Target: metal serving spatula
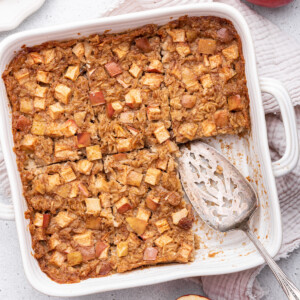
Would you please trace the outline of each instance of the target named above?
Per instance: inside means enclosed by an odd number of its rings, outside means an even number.
[[[271,257],[258,239],[250,230],[248,223],[249,220],[257,208],[258,200],[255,192],[250,184],[238,170],[225,157],[212,147],[202,142],[195,142],[189,147],[182,147],[183,156],[179,159],[179,170],[183,187],[189,199],[195,210],[204,221],[211,227],[219,231],[224,232],[235,229],[244,231],[249,238],[254,244],[269,266],[289,299],[296,300],[300,300],[300,292],[292,282],[287,277]]]

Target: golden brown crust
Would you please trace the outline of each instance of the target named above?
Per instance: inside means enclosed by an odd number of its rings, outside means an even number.
[[[194,235],[191,228],[194,220],[191,208],[186,205],[178,175],[176,159],[180,154],[174,139],[178,143],[223,133],[237,134],[249,128],[249,105],[240,38],[230,21],[214,17],[183,17],[164,26],[149,25],[119,34],[103,34],[62,42],[49,42],[22,50],[11,62],[2,75],[12,107],[12,125],[18,166],[28,207],[25,217],[30,219],[30,228],[33,250],[41,268],[48,276],[57,282],[68,283],[125,271],[144,266],[170,262],[186,263],[194,259]]]

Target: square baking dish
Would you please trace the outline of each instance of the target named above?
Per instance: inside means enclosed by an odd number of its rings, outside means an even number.
[[[79,32],[83,37],[95,33],[101,33],[109,29],[113,32],[121,32],[127,29],[132,29],[150,23],[161,25],[184,15],[193,16],[204,16],[213,15],[231,20],[241,37],[246,67],[245,69],[250,100],[251,132],[248,136],[241,137],[235,136],[222,136],[205,139],[225,154],[230,160],[234,162],[244,175],[250,177],[260,199],[260,207],[252,221],[252,227],[270,254],[274,256],[280,248],[282,235],[280,211],[274,176],[286,174],[295,166],[298,158],[297,137],[294,112],[290,100],[286,91],[280,83],[271,79],[264,79],[258,80],[254,50],[249,29],[244,19],[238,11],[227,5],[215,3],[202,4],[160,9],[123,15],[28,31],[9,36],[0,44],[0,71],[2,75],[6,66],[23,45],[31,46],[51,40],[64,40],[78,37]],[[195,261],[189,264],[171,264],[141,269],[121,274],[116,274],[106,277],[89,279],[79,283],[69,284],[59,284],[51,280],[41,271],[37,262],[31,254],[31,237],[28,228],[28,222],[24,217],[27,205],[22,193],[22,186],[13,149],[13,141],[9,103],[3,81],[1,79],[0,86],[1,103],[0,108],[0,131],[2,148],[10,182],[14,207],[14,214],[11,207],[0,204],[0,218],[11,219],[15,217],[23,262],[26,275],[33,287],[46,294],[56,296],[76,296],[153,284],[186,277],[223,274],[245,270],[262,264],[263,260],[243,233],[238,231],[225,234],[217,233],[202,223],[201,219],[196,222],[195,229],[201,240],[200,248],[197,252]],[[266,125],[261,96],[261,90],[273,94],[277,99],[280,105],[286,131],[286,141],[287,145],[285,155],[272,165],[267,140]]]

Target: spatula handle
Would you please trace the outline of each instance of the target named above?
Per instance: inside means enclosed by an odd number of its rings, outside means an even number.
[[[276,263],[268,253],[262,244],[257,238],[250,230],[247,226],[246,228],[243,228],[244,231],[256,247],[257,249],[263,257],[275,276],[287,296],[288,300],[300,300],[300,292],[298,288],[289,280],[285,274],[279,267]]]

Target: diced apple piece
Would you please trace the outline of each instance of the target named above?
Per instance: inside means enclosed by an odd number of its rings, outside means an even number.
[[[107,244],[102,241],[98,241],[96,244],[95,249],[96,258],[97,257],[99,258],[106,248],[107,250],[108,248],[108,244]]]
[[[102,91],[97,91],[95,92],[91,92],[89,95],[90,102],[92,106],[104,105],[106,102],[106,100],[105,99]]]
[[[40,213],[35,213],[34,220],[33,219],[33,224],[38,227],[42,227],[43,225],[43,215]]]
[[[47,126],[46,122],[42,122],[34,120],[33,119],[33,123],[31,129],[31,133],[37,135],[43,136],[45,134],[46,128],[46,124]]]
[[[161,62],[162,61],[160,61],[156,59],[155,60],[151,60],[149,65],[147,71],[151,73],[158,73],[162,74],[163,72],[163,66]]]
[[[171,30],[167,30],[168,34],[172,37],[173,42],[185,42],[186,37],[185,36],[185,30],[183,29],[175,29]]]
[[[193,140],[194,136],[195,137],[198,127],[198,125],[194,123],[185,123],[181,125],[180,126],[178,130],[179,134],[182,135],[189,140]]]
[[[235,96],[230,96],[228,99],[228,103],[229,111],[239,111],[243,110],[244,106],[241,98],[240,95],[233,95]]]
[[[237,44],[234,44],[222,50],[222,52],[225,58],[230,61],[233,60],[237,59],[239,56],[239,50]]]
[[[196,75],[191,68],[187,68],[186,67],[182,69],[181,73],[182,81],[187,89],[192,92],[195,91],[199,90],[200,86],[198,79]]]
[[[95,181],[95,188],[98,190],[96,191],[103,192],[109,192],[109,184],[102,175],[98,175]]]
[[[92,171],[93,163],[88,160],[84,159],[85,160],[81,160],[77,162],[77,168],[79,172],[86,175],[90,175],[91,169]]]
[[[40,64],[44,63],[43,57],[37,52],[32,52],[30,53],[29,54],[30,58],[31,57],[35,64]]]
[[[49,106],[49,108],[48,112],[50,116],[53,120],[57,119],[63,112],[64,114],[64,107],[58,102],[56,102],[56,103]]]
[[[98,198],[87,198],[85,199],[86,207],[86,213],[89,214],[95,215],[100,213],[101,208],[100,205],[100,199]]]
[[[78,184],[78,190],[86,197],[90,196],[89,195],[89,192],[87,188],[84,183],[80,182]]]
[[[162,233],[170,229],[169,223],[168,223],[167,219],[162,219],[157,221],[156,220],[155,224],[159,232],[159,233],[163,234]]]
[[[217,131],[216,133],[216,124],[212,121],[206,120],[201,123],[202,125],[203,131],[203,135],[207,137],[214,135],[216,135]]]
[[[126,139],[121,139],[117,140],[117,151],[120,152],[126,152],[131,150],[132,148],[132,138],[128,138]]]
[[[217,54],[218,55],[211,56],[209,57],[210,69],[214,69],[221,65],[222,63],[222,59],[221,55]]]
[[[122,257],[128,255],[128,242],[126,241],[122,241],[124,242],[120,242],[117,246],[117,253],[118,257]]]
[[[46,84],[50,83],[51,79],[50,77],[50,73],[49,72],[41,71],[39,71],[41,70],[37,71],[37,81],[39,82],[46,83]]]
[[[220,128],[224,128],[224,127],[228,126],[229,116],[229,115],[227,110],[219,110],[214,113],[214,118],[216,126]]]
[[[50,214],[43,214],[43,222],[42,226],[43,228],[47,228],[50,222]]]
[[[24,149],[30,150],[34,150],[37,142],[38,140],[38,138],[30,134],[26,134],[21,142],[21,147]]]
[[[75,135],[77,131],[78,127],[74,120],[66,120],[68,121],[64,122],[63,127],[62,125],[61,132],[62,132],[64,136],[69,137]]]
[[[131,171],[127,176],[126,183],[129,185],[131,185],[139,187],[141,183],[143,178],[143,174],[139,173],[135,171]]]
[[[179,221],[183,218],[187,217],[188,213],[188,210],[185,208],[181,210],[174,213],[172,213],[172,219],[174,224],[177,225],[178,225]]]
[[[52,175],[48,175],[47,189],[50,191],[51,191],[57,186],[61,184],[61,182],[60,177],[58,173],[56,173]]]
[[[49,250],[52,250],[56,248],[61,242],[58,237],[58,234],[56,233],[54,233],[50,238],[48,242]]]
[[[47,91],[48,93],[48,89],[47,87],[43,87],[39,85],[36,88],[35,92],[35,96],[38,97],[42,98],[46,97]]]
[[[106,107],[107,109],[106,108],[107,116],[110,118],[112,118],[114,114],[115,110],[113,108],[112,103],[107,103]]]
[[[128,53],[128,51],[124,51],[124,49],[117,48],[113,48],[112,51],[117,55],[120,60]]]
[[[146,202],[146,206],[150,209],[154,211],[156,211],[159,205],[160,199],[159,197],[149,196],[148,196],[145,201]]]
[[[68,104],[69,100],[69,99],[71,95],[72,89],[67,86],[63,84],[58,84],[55,88],[55,90],[54,97],[59,101],[65,104]]]
[[[78,133],[77,136],[77,144],[78,148],[83,148],[89,146],[91,141],[90,140],[90,133],[86,132],[82,132],[84,133]]]
[[[61,211],[56,215],[55,219],[56,223],[62,228],[64,228],[70,224],[74,219],[74,217],[67,212],[65,211]]]
[[[187,262],[189,261],[189,257],[193,249],[194,248],[186,243],[183,243],[181,247],[178,249],[177,256],[178,260],[182,262]]]
[[[133,231],[139,235],[142,235],[144,232],[146,228],[148,223],[146,221],[139,219],[135,217],[129,217],[125,219]]]
[[[64,77],[73,81],[77,81],[76,80],[78,77],[80,73],[80,68],[77,64],[77,66],[69,66],[64,76]]]
[[[140,83],[146,86],[149,86],[149,88],[154,89],[158,89],[163,81],[164,79],[163,75],[155,73],[147,73],[141,78]]]
[[[45,51],[44,54],[44,63],[46,64],[50,64],[55,58],[55,49],[49,49]]]
[[[209,88],[213,86],[213,82],[211,78],[210,74],[207,74],[203,75],[200,79],[201,83],[204,88]]]
[[[93,241],[92,240],[92,232],[90,231],[86,231],[86,232],[79,234],[74,235],[73,237],[74,241],[75,241],[81,246],[91,246]]]
[[[161,236],[154,241],[154,242],[158,247],[162,248],[166,245],[172,242],[174,240],[171,237],[166,234],[165,234]]]
[[[138,210],[136,217],[136,218],[146,221],[147,223],[151,215],[151,212],[150,211],[145,209],[141,207]]]
[[[181,201],[181,197],[182,198],[178,193],[173,191],[173,192],[168,193],[165,199],[170,205],[175,206],[179,205]]]
[[[141,74],[143,70],[137,65],[138,64],[133,63],[130,68],[129,71],[129,72],[133,77],[138,78]]]
[[[122,214],[131,209],[132,207],[127,197],[123,197],[122,199],[115,203],[116,210],[117,208],[118,213]]]
[[[45,110],[46,107],[46,103],[45,98],[42,98],[36,97],[35,96],[33,105],[36,110]]]
[[[115,101],[111,103],[112,108],[114,112],[112,113],[119,113],[123,110],[123,106],[121,102],[119,101]]]
[[[57,267],[61,267],[63,264],[66,258],[65,255],[57,251],[55,251],[52,255],[49,260],[49,264],[53,265]]]
[[[166,159],[158,159],[156,165],[157,168],[162,170],[165,171],[166,171],[168,163],[168,158],[164,158]]]
[[[97,160],[102,158],[102,155],[101,150],[99,145],[96,145],[92,146],[86,147],[86,151],[88,160],[91,161]]]
[[[33,112],[33,108],[34,110],[33,106],[32,101],[33,100],[25,98],[21,98],[20,101],[20,111],[27,114],[32,114]]]
[[[168,149],[171,153],[173,153],[177,151],[178,151],[178,147],[173,141],[169,140],[167,140],[165,144],[167,145]]]
[[[227,81],[233,77],[237,74],[235,70],[231,68],[227,67],[224,67],[220,69],[219,74],[220,78],[226,82]]]
[[[72,252],[67,254],[68,265],[70,266],[74,266],[82,263],[83,258],[81,252],[77,251],[76,252]]]
[[[22,69],[14,73],[14,76],[19,83],[22,84],[28,81],[29,79],[29,73],[28,69]]]
[[[134,136],[138,135],[140,131],[135,128],[131,126],[128,126],[126,127],[130,133]]]
[[[149,105],[147,108],[147,114],[148,120],[152,121],[154,120],[158,120],[160,119],[161,111],[160,107],[157,105]]]
[[[80,127],[83,125],[86,115],[87,112],[85,111],[80,111],[82,112],[78,112],[74,113],[74,120],[76,124]]]
[[[181,99],[181,103],[183,107],[188,108],[189,108],[189,109],[194,107],[196,103],[196,99],[197,99],[195,95],[183,95]]]
[[[151,238],[155,235],[155,231],[153,230],[149,230],[151,231],[146,231],[139,237],[144,241],[145,241],[150,238]]]
[[[214,53],[216,49],[216,41],[212,39],[208,39],[200,38],[198,42],[198,50],[200,53],[207,54],[214,54]]]
[[[111,77],[114,77],[122,73],[123,73],[123,71],[121,67],[118,63],[111,61],[113,62],[110,62],[106,64],[105,63],[105,68],[107,72],[108,72]]]
[[[72,48],[72,52],[79,58],[83,57],[84,53],[85,52],[83,43],[78,43]]]
[[[157,257],[158,252],[157,248],[153,247],[147,247],[144,252],[143,259],[143,260],[150,261],[155,261]]]
[[[141,105],[142,102],[141,93],[140,89],[131,89],[125,96],[125,101],[126,105],[132,108],[137,106]]]
[[[154,134],[159,144],[163,143],[164,142],[170,138],[170,134],[167,129],[166,129],[164,125],[159,126],[155,131],[154,129]]]
[[[110,220],[111,225],[113,225],[113,223],[114,217],[113,217],[111,208],[104,208],[106,209],[102,209],[100,215],[101,217],[106,218],[109,222]]]
[[[132,124],[134,122],[134,118],[135,114],[133,111],[128,111],[126,112],[122,112],[120,115],[119,120],[121,123],[125,123]]]
[[[99,257],[100,260],[104,260],[108,258],[109,250],[109,246],[105,248],[101,253]]]
[[[176,50],[181,57],[184,57],[190,54],[191,52],[191,50],[188,44],[186,43],[178,43],[176,46]]]
[[[154,168],[149,168],[147,171],[145,178],[145,182],[152,185],[157,185],[159,183],[161,175],[161,170]]]
[[[151,45],[150,44],[148,38],[144,37],[139,38],[135,39],[136,46],[141,50],[146,53],[152,51]]]
[[[73,170],[70,166],[65,166],[64,168],[63,166],[60,172],[61,177],[63,178],[66,183],[70,182],[76,179],[77,178]]]
[[[31,120],[23,115],[20,115],[17,120],[16,123],[15,128],[20,130],[22,131],[26,131],[26,132],[30,129],[31,125]]]
[[[228,29],[229,28],[222,28],[217,31],[217,37],[223,42],[229,42],[233,39],[233,35],[231,33]]]

